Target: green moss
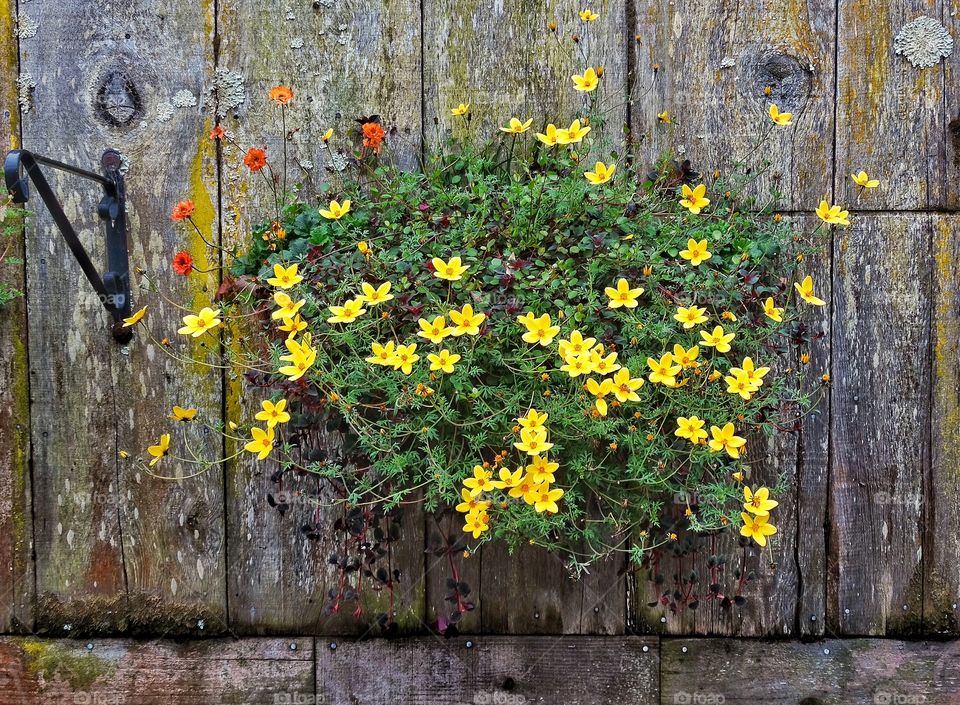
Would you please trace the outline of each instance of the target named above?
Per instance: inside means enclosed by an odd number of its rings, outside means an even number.
[[[20,646],[26,658],[27,669],[33,676],[41,676],[46,681],[58,679],[67,682],[74,690],[83,690],[88,688],[101,677],[109,677],[116,671],[116,664],[91,653],[78,654],[75,647],[66,646],[58,642],[33,639],[25,639],[20,642]]]

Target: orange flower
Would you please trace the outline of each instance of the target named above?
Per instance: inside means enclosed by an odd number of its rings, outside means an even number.
[[[266,153],[264,149],[254,147],[248,150],[244,158],[244,164],[253,172],[261,171],[267,165]]]
[[[177,203],[172,210],[171,217],[174,221],[179,222],[188,218],[191,216],[194,210],[194,204],[191,200],[187,199]]]
[[[288,104],[293,99],[294,95],[293,91],[289,87],[283,86],[277,86],[270,89],[269,94],[270,99],[279,105],[284,106]]]
[[[212,140],[217,140],[225,138],[225,132],[222,126],[218,124],[210,131],[209,138]]]
[[[363,147],[372,149],[374,152],[379,151],[380,146],[385,136],[385,131],[379,122],[367,122],[362,125],[362,129],[364,136],[363,143]]]
[[[176,253],[172,261],[172,267],[175,272],[176,273],[182,276],[187,276],[192,272],[193,262],[191,255],[185,251],[180,252]]]

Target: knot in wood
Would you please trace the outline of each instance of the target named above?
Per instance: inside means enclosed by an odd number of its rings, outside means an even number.
[[[753,95],[760,96],[766,105],[772,103],[776,104],[781,111],[790,112],[797,112],[804,107],[812,91],[813,76],[811,67],[796,57],[778,52],[760,53],[744,62],[746,77],[745,85]]]
[[[124,126],[133,121],[142,111],[142,104],[138,91],[130,78],[123,71],[115,70],[107,73],[101,82],[96,95],[95,106],[96,114],[106,123],[116,126]]]

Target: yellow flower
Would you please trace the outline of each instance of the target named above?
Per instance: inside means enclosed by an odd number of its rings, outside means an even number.
[[[319,214],[327,219],[334,220],[338,220],[348,213],[351,208],[351,200],[345,199],[342,204],[335,200],[331,201],[328,209],[320,209]]]
[[[708,319],[705,313],[707,309],[695,306],[685,307],[680,306],[673,318],[683,324],[683,329],[688,329],[700,324],[707,322]]]
[[[170,419],[176,421],[189,421],[194,419],[199,411],[195,408],[185,408],[175,405],[172,409],[172,413],[167,417]]]
[[[288,333],[288,337],[296,336],[299,332],[307,328],[307,324],[298,313],[292,318],[283,318],[283,325],[278,326],[278,330]]]
[[[351,323],[365,313],[364,300],[362,296],[347,301],[341,306],[328,306],[329,311],[334,315],[327,318],[327,322],[332,324],[339,323]]]
[[[221,323],[219,309],[212,309],[208,307],[204,307],[197,315],[188,315],[183,317],[184,326],[178,329],[178,333],[198,337],[207,331],[218,327]]]
[[[149,464],[151,467],[157,464],[169,451],[170,434],[162,434],[158,444],[149,446],[147,449],[148,454],[154,457]]]
[[[334,128],[331,127],[326,130],[322,137],[322,141],[326,143],[330,141],[334,133]]]
[[[571,332],[569,339],[563,339],[559,341],[558,351],[561,358],[566,359],[589,351],[596,342],[595,338],[584,338],[578,329]]]
[[[564,491],[559,488],[551,488],[549,484],[544,483],[538,486],[534,491],[536,498],[534,504],[535,510],[539,513],[547,512],[550,513],[555,513],[559,511],[557,501],[564,496]]]
[[[421,330],[416,334],[420,337],[427,339],[435,344],[439,344],[445,338],[453,334],[453,329],[446,327],[446,322],[443,316],[436,316],[432,322],[425,319],[419,319],[418,324]]]
[[[724,381],[728,384],[727,392],[733,394],[737,394],[746,401],[749,401],[756,389],[750,378],[741,372],[740,374],[732,374],[724,377]]]
[[[737,316],[733,313],[729,311],[725,311],[721,313],[721,319],[726,320],[732,322],[737,322]]]
[[[748,356],[743,359],[741,368],[733,367],[729,370],[731,375],[738,375],[743,374],[757,390],[762,385],[763,378],[770,371],[770,367],[763,367],[755,368],[752,358]]]
[[[743,521],[743,525],[740,530],[741,535],[752,538],[763,548],[766,544],[766,537],[776,534],[778,528],[768,523],[770,515],[764,516],[752,516],[746,513],[741,513],[741,517]]]
[[[616,398],[620,403],[624,403],[628,401],[635,402],[640,401],[640,396],[635,392],[646,382],[641,378],[632,378],[630,372],[627,368],[621,368],[614,376],[612,380],[612,390]]]
[[[675,344],[673,350],[673,358],[676,363],[680,364],[683,369],[700,367],[697,359],[699,355],[699,347],[696,345],[692,346],[689,350],[685,349],[683,345]]]
[[[451,109],[451,115],[461,117],[469,113],[469,104],[462,103]]]
[[[731,348],[730,343],[735,337],[734,333],[725,334],[722,326],[716,326],[711,333],[701,331],[702,344],[709,347],[713,347],[718,353],[727,353]]]
[[[589,9],[584,9],[579,12],[579,16],[582,21],[587,22],[593,22],[600,18],[598,14],[594,13]]]
[[[450,318],[455,327],[452,334],[456,336],[467,335],[478,335],[480,326],[486,318],[486,314],[482,313],[474,313],[472,305],[468,303],[464,305],[460,311],[452,310],[449,313]]]
[[[558,130],[553,123],[547,125],[545,133],[536,133],[536,137],[539,141],[548,146],[553,146],[557,144],[559,139]]]
[[[279,289],[288,289],[299,283],[303,280],[303,276],[298,273],[298,265],[295,263],[286,268],[281,264],[274,264],[274,277],[268,279],[267,284]]]
[[[694,415],[689,417],[677,417],[677,428],[674,433],[678,437],[686,439],[696,445],[702,440],[707,440],[708,434],[704,429],[705,421]]]
[[[560,368],[561,371],[568,373],[571,378],[575,378],[581,375],[586,375],[592,373],[594,369],[591,359],[590,353],[588,352],[569,358]]]
[[[437,354],[428,353],[427,357],[430,363],[430,371],[441,371],[447,374],[452,374],[454,371],[454,365],[461,360],[460,354],[452,354],[448,349],[443,349]]]
[[[461,497],[463,501],[455,507],[456,511],[464,513],[470,513],[483,511],[489,508],[491,502],[477,499],[466,487],[461,490]]]
[[[645,290],[641,287],[637,287],[632,289],[626,279],[620,278],[617,283],[616,288],[608,287],[603,290],[609,299],[608,306],[611,310],[622,307],[629,308],[636,308],[638,304],[637,299]]]
[[[363,293],[359,298],[366,304],[371,305],[377,305],[391,300],[395,297],[390,293],[391,287],[391,282],[385,282],[375,289],[371,284],[365,282],[360,285]]]
[[[725,449],[729,456],[736,459],[740,457],[740,450],[746,443],[746,439],[735,435],[735,429],[733,423],[727,423],[722,429],[716,426],[711,426],[712,437],[709,442],[709,446],[712,452],[718,452]]]
[[[588,67],[582,75],[573,75],[571,78],[575,85],[575,90],[582,92],[591,92],[597,88],[599,82],[599,78],[596,72],[592,67]]]
[[[512,472],[505,467],[500,469],[499,476],[500,479],[492,483],[496,489],[507,489],[512,488],[520,484],[524,475],[524,469],[521,467]]]
[[[397,345],[396,350],[390,364],[396,369],[407,375],[411,374],[413,364],[420,359],[420,356],[415,354],[417,344],[413,343],[408,345]]]
[[[302,344],[289,337],[284,343],[290,353],[280,357],[280,360],[287,361],[291,364],[278,368],[278,373],[288,377],[288,381],[295,381],[301,378],[313,364],[316,360],[316,351],[310,347],[310,334],[304,334]]]
[[[879,186],[879,180],[875,179],[870,179],[865,171],[861,171],[858,173],[851,174],[851,178],[857,185],[863,188],[875,188]]]
[[[486,511],[470,512],[466,517],[463,529],[466,533],[470,533],[474,539],[479,538],[483,532],[487,531],[489,527],[489,517]]]
[[[693,266],[696,266],[712,257],[712,253],[708,251],[708,241],[704,239],[698,242],[694,239],[688,239],[687,245],[687,249],[681,250],[679,254],[682,258],[690,261]]]
[[[668,352],[663,355],[659,361],[651,357],[647,357],[647,364],[651,371],[647,378],[653,383],[661,383],[668,387],[672,387],[676,385],[676,375],[681,372],[682,366],[674,363],[672,354]]]
[[[839,205],[829,205],[826,200],[822,200],[815,210],[817,216],[827,224],[849,225],[849,212],[845,210]]]
[[[693,214],[698,214],[710,203],[710,199],[705,197],[706,187],[704,184],[699,184],[692,190],[687,184],[683,184],[681,191],[683,197],[680,202],[680,205],[686,208]]]
[[[667,110],[662,112],[657,114],[657,117],[659,121],[665,124],[671,124],[672,120]]]
[[[532,344],[539,344],[542,346],[548,346],[560,332],[559,326],[553,326],[549,314],[544,313],[539,318],[535,318],[532,312],[523,316],[519,316],[517,320],[527,328],[527,332],[522,337],[525,342]]]
[[[263,409],[255,415],[255,419],[259,421],[265,421],[269,429],[279,424],[288,423],[292,416],[286,411],[287,399],[281,399],[275,404],[269,400],[263,400],[261,404]]]
[[[545,429],[541,427],[535,428],[523,428],[520,433],[521,442],[515,442],[514,445],[517,449],[530,455],[539,455],[549,450],[554,444],[547,442],[547,433]]]
[[[764,302],[764,314],[769,318],[776,322],[782,322],[783,308],[776,307],[773,297],[768,297]]]
[[[485,469],[480,464],[473,467],[473,476],[465,480],[463,484],[466,488],[470,489],[470,494],[475,497],[484,491],[489,492],[495,488],[491,480],[492,476],[492,472]]]
[[[558,144],[573,144],[581,142],[584,137],[591,131],[591,127],[587,126],[581,126],[581,120],[577,119],[573,121],[568,129],[561,129],[556,131],[556,139]]]
[[[587,391],[596,397],[595,404],[598,413],[602,416],[607,416],[608,406],[604,398],[606,395],[613,393],[614,387],[613,381],[609,378],[604,378],[601,382],[597,382],[594,378],[589,378],[586,383]]]
[[[618,354],[614,352],[604,355],[602,346],[598,346],[590,351],[590,361],[594,371],[602,376],[610,374],[622,368],[617,362]]]
[[[768,112],[771,120],[776,124],[780,126],[786,126],[792,124],[792,113],[786,112],[781,113],[777,105],[775,104],[770,104]]]
[[[438,278],[450,281],[456,281],[461,279],[463,274],[469,269],[469,266],[463,265],[460,257],[452,257],[446,262],[440,258],[436,257],[432,259],[432,264],[434,268],[434,276]]]
[[[527,429],[543,429],[548,419],[548,414],[539,412],[535,409],[530,409],[526,416],[520,417],[517,420],[521,427]]]
[[[532,124],[533,120],[532,118],[522,123],[518,118],[513,117],[510,121],[509,125],[498,129],[503,132],[513,134],[521,134],[529,130]]]
[[[271,426],[265,430],[254,426],[251,430],[252,439],[243,447],[248,451],[257,455],[259,460],[263,460],[269,455],[273,448],[275,439],[275,434],[274,430]]]
[[[372,355],[364,359],[370,364],[386,366],[392,366],[395,352],[395,344],[392,340],[383,345],[375,342],[371,345]]]
[[[129,317],[123,319],[123,328],[130,327],[136,324],[143,319],[148,309],[148,306],[145,306],[133,314]]]
[[[616,165],[612,163],[609,167],[600,161],[597,161],[593,171],[584,172],[585,177],[591,184],[598,185],[608,182],[613,176],[616,170]]]
[[[364,255],[368,255],[371,251],[369,244],[365,241],[359,241],[357,244],[357,248],[360,253]]]
[[[807,275],[801,283],[794,283],[795,288],[802,299],[812,305],[821,306],[825,305],[826,302],[814,295],[812,277]]]
[[[279,291],[274,293],[274,301],[279,308],[271,314],[271,319],[276,320],[291,318],[296,315],[306,302],[302,299],[295,303],[290,296],[283,292]]]
[[[544,456],[533,456],[531,464],[526,467],[527,473],[526,479],[530,481],[535,485],[554,482],[554,474],[559,467],[559,463],[551,462]]]
[[[770,511],[778,506],[778,502],[769,498],[769,489],[765,487],[760,487],[754,493],[748,486],[744,486],[744,508],[749,512],[758,516],[768,516]]]

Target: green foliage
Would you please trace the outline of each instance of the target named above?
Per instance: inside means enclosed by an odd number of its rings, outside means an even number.
[[[0,210],[0,308],[23,296],[23,292],[3,281],[5,269],[11,271],[17,268],[22,268],[24,261],[20,258],[7,255],[16,239],[22,236],[23,220],[27,214],[25,210],[7,205]]]
[[[301,309],[318,358],[304,379],[293,383],[276,374],[269,379],[296,411],[290,432],[299,450],[285,457],[285,467],[321,476],[340,487],[339,499],[352,505],[378,501],[391,506],[421,494],[428,510],[438,510],[460,502],[463,483],[478,465],[494,470],[523,468],[531,458],[515,449],[518,418],[534,408],[549,415],[550,460],[560,463],[554,486],[564,490],[557,514],[541,511],[501,489],[488,492],[490,527],[483,535],[570,551],[575,562],[585,563],[612,550],[629,550],[638,561],[644,549],[665,542],[666,513],[689,508],[691,529],[708,530],[739,520],[742,473],[749,478],[750,463],[766,456],[766,439],[779,428],[790,432],[812,401],[803,383],[799,352],[810,341],[792,285],[798,260],[814,244],[742,195],[744,178],[710,185],[711,205],[697,216],[679,205],[681,184],[700,180],[665,160],[651,175],[621,162],[612,182],[592,185],[574,148],[536,146],[527,153],[508,138],[477,148],[462,143],[432,157],[421,172],[406,172],[357,160],[354,179],[336,186],[334,196],[352,201],[352,210],[340,220],[324,219],[315,205],[299,202],[283,209],[283,237],[268,223],[254,231],[250,250],[234,262],[233,275],[255,277],[254,305],[267,309],[274,264],[297,262],[305,280],[288,292],[305,307]],[[595,341],[635,378],[645,378],[637,402],[614,403],[602,417],[583,383],[593,375],[573,377],[563,370],[557,342],[576,330]],[[678,416],[705,419],[705,430],[731,422],[750,441],[740,459],[675,436]],[[487,316],[479,335],[450,336],[437,345],[417,336],[420,320],[444,316],[468,303]],[[393,300],[371,307],[353,323],[327,323],[330,307],[360,295],[362,284],[392,283]],[[700,345],[696,365],[682,370],[676,388],[650,382],[648,360],[675,350]],[[323,426],[342,428],[350,438],[341,457],[304,460],[305,431]],[[746,357],[773,369],[749,401],[729,392],[723,378]],[[417,344],[418,360],[410,374],[366,361],[374,343]],[[549,315],[562,332],[549,346],[527,344],[517,317],[529,312]],[[621,278],[644,291],[636,308],[610,309],[605,291]],[[459,282],[435,278],[430,260],[459,256],[470,269]],[[700,334],[720,325],[735,337],[725,355],[703,346]],[[430,370],[427,355],[445,348],[461,356],[452,375]],[[689,240],[707,240],[712,257],[696,267],[679,255]],[[679,305],[705,307],[708,322],[685,329],[674,317]],[[268,364],[276,370],[285,334],[274,334]],[[779,324],[763,313],[767,296],[785,311]],[[640,551],[625,546],[625,538],[644,535]],[[247,312],[251,302],[233,305]]]

